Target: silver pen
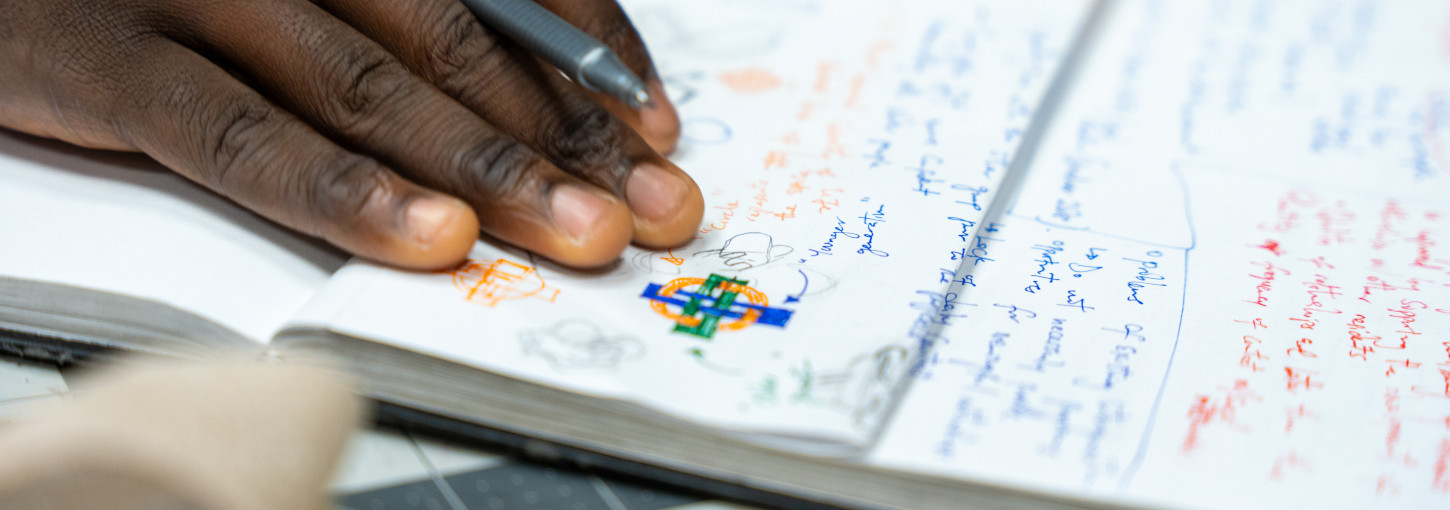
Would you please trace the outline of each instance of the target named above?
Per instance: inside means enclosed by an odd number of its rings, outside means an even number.
[[[633,74],[607,46],[531,0],[463,0],[464,4],[483,22],[560,70],[570,79],[589,90],[605,93],[636,109],[650,103],[651,98],[641,79]]]

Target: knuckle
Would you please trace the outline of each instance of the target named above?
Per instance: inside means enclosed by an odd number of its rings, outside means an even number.
[[[595,173],[603,171],[616,172],[622,177],[628,166],[622,164],[625,160],[625,128],[603,107],[589,101],[576,101],[545,130],[547,141],[543,144],[550,158],[573,170]]]
[[[527,146],[509,137],[499,136],[475,146],[460,154],[459,168],[465,168],[463,187],[472,195],[485,197],[496,200],[518,195],[530,181],[530,169],[547,162]]]
[[[259,157],[280,133],[281,124],[276,110],[262,98],[240,98],[226,101],[201,130],[204,134],[202,152],[206,155],[211,171],[202,177],[216,188],[222,190],[234,190],[250,186],[257,177],[254,172],[250,173],[242,169],[257,166],[247,164]],[[169,91],[166,103],[189,103],[196,104],[202,102],[185,89]],[[199,110],[198,106],[189,106],[193,110]]]
[[[324,114],[329,118],[323,120],[346,135],[365,136],[378,127],[374,121],[381,110],[417,91],[410,72],[398,61],[385,53],[370,48],[339,52],[339,74],[337,78],[339,92],[331,103],[331,109]]]
[[[377,162],[367,157],[350,153],[341,153],[327,158],[315,172],[297,172],[294,178],[300,181],[295,186],[307,213],[315,222],[345,225],[354,225],[366,218],[366,211],[370,204],[383,200],[390,195],[386,174]]]
[[[508,59],[507,52],[497,39],[485,31],[475,15],[460,3],[453,2],[443,15],[439,30],[430,31],[423,45],[427,67],[425,71],[435,81],[446,83],[467,75],[472,70],[498,69]]]
[[[172,68],[156,73],[156,80],[128,86],[144,87],[149,93],[138,94],[133,105],[136,112],[157,111],[166,111],[179,112],[183,118],[197,120],[204,133],[214,133],[211,124],[220,122],[223,118],[236,112],[224,110],[219,112],[208,109],[213,103],[208,103],[197,73],[188,70]],[[243,111],[249,108],[233,101],[221,103]]]

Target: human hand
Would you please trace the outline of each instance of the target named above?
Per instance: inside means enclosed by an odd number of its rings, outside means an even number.
[[[703,200],[695,181],[663,157],[677,141],[679,124],[640,39],[614,0],[536,0],[609,46],[645,81],[656,104],[636,112],[609,97],[583,90],[534,57],[484,26],[458,0],[260,0],[237,2],[194,0],[0,0],[0,126],[94,148],[143,152],[172,169],[283,225],[320,237],[354,254],[408,268],[433,269],[460,261],[481,231],[570,266],[589,267],[612,262],[630,241],[649,247],[672,246],[689,240],[703,215]]]

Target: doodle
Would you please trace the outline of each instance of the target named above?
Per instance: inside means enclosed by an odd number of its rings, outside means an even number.
[[[830,294],[836,287],[839,281],[836,276],[804,264],[790,264],[786,269],[794,269],[805,275],[808,280],[807,284],[803,286],[803,293],[798,295],[798,299],[814,296],[819,296]]]
[[[737,331],[758,323],[783,328],[789,320],[793,312],[789,310],[769,307],[768,299],[762,292],[747,286],[747,281],[711,274],[708,279],[688,277],[675,279],[664,285],[650,283],[641,296],[651,301],[650,306],[656,312],[676,322],[675,331],[709,339],[719,330]],[[681,308],[680,313],[671,312],[670,304]],[[736,301],[742,296],[748,303]],[[734,319],[727,323],[721,319]],[[694,287],[693,291],[685,290]]]
[[[687,104],[693,100],[698,94],[698,83],[704,79],[704,73],[697,71],[692,72],[667,74],[661,76],[661,80],[665,86],[670,101],[677,107]]]
[[[706,354],[701,348],[691,348],[686,351],[691,357],[695,359],[701,366],[713,371],[724,375],[737,376],[743,374],[743,370],[737,368],[727,367],[711,361],[706,358]]]
[[[799,302],[809,288],[809,278],[803,269],[799,269],[797,270],[802,277],[804,281],[803,287],[798,294],[790,295],[787,296],[786,304]]]
[[[775,244],[772,237],[768,234],[757,232],[748,232],[733,236],[727,240],[718,249],[695,252],[693,256],[714,256],[724,261],[725,270],[741,272],[768,265],[783,259],[794,251],[793,247]]]
[[[910,349],[901,345],[889,345],[869,353],[864,353],[853,358],[843,367],[836,370],[823,371],[815,378],[822,393],[829,394],[833,406],[851,414],[854,422],[861,426],[869,426],[875,418],[888,407],[897,385],[909,367]]]
[[[629,259],[633,266],[648,273],[670,276],[676,276],[682,273],[681,267],[673,262],[673,259],[678,259],[683,263],[685,259],[678,257],[668,257],[658,252],[641,250],[630,257]]]
[[[592,323],[583,319],[565,319],[548,328],[521,331],[517,336],[525,355],[542,358],[557,370],[580,369],[602,369],[615,368],[624,362],[642,358],[645,349],[644,344],[636,338],[626,335],[608,336]]]
[[[488,261],[470,259],[451,270],[447,271],[456,287],[466,292],[465,299],[489,307],[497,306],[500,302],[533,298],[553,303],[560,291],[548,287],[534,268],[503,259]]]

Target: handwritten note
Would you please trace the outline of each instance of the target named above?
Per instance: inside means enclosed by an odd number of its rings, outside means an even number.
[[[966,314],[945,329],[871,460],[884,465],[1152,505],[1237,508],[1346,507],[1437,508],[1450,502],[1450,305],[1450,257],[1445,252],[1448,162],[1436,156],[1444,138],[1450,8],[1433,2],[1180,2],[1120,1],[1040,151],[1012,211],[993,231],[976,233],[996,260],[990,270],[970,272],[975,285],[953,299]]]

